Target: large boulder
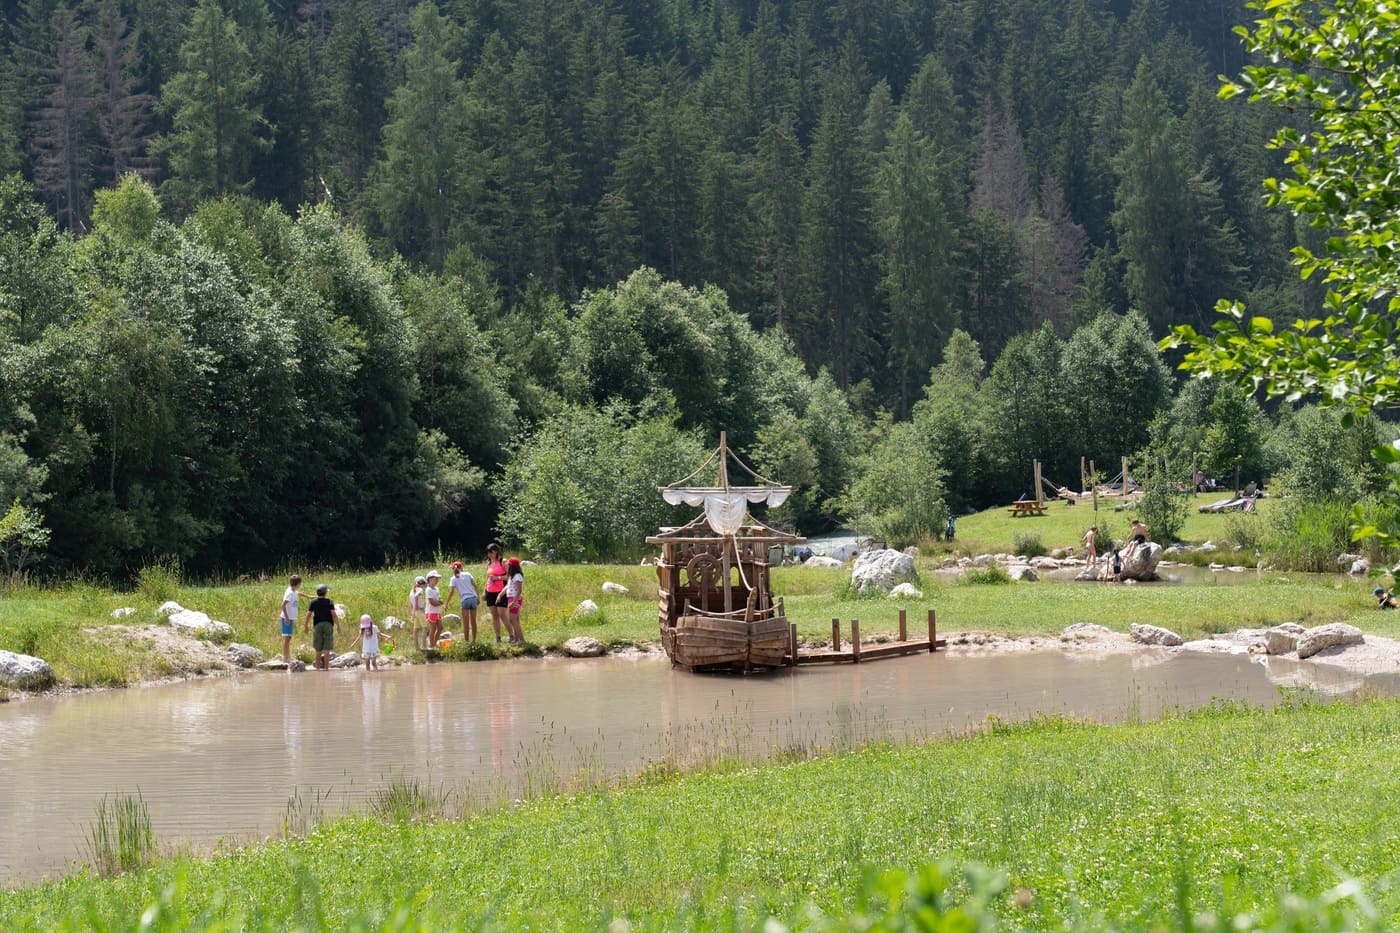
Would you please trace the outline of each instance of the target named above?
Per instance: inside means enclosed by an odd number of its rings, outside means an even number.
[[[1124,560],[1120,580],[1156,580],[1156,569],[1162,558],[1162,547],[1155,542],[1146,542],[1137,546],[1130,557]]]
[[[231,638],[234,633],[233,628],[224,622],[212,620],[205,612],[182,609],[169,615],[167,621],[171,626],[191,635],[218,640]]]
[[[0,684],[21,689],[43,689],[54,682],[55,674],[51,666],[45,660],[32,656],[0,649]]]
[[[1040,578],[1033,567],[1023,564],[1016,564],[1007,568],[1008,575],[1013,581],[1020,582],[1038,582]]]
[[[306,664],[299,659],[293,658],[290,662],[290,664],[284,663],[280,657],[259,663],[257,667],[262,670],[275,671],[280,671],[289,669],[293,672],[301,672],[306,670]]]
[[[133,607],[121,607],[113,610],[110,614],[112,618],[123,618],[131,616],[136,613],[136,609]]]
[[[251,668],[262,663],[265,658],[264,652],[254,646],[240,643],[233,643],[226,648],[230,661],[242,668]]]
[[[597,603],[590,599],[585,599],[578,604],[572,614],[570,621],[579,624],[596,624],[603,622],[603,614]]]
[[[912,584],[907,582],[903,582],[892,588],[888,594],[889,598],[922,599],[924,594]]]
[[[606,646],[600,640],[587,636],[576,636],[565,641],[562,647],[563,652],[570,657],[581,658],[600,657],[606,653]]]
[[[809,567],[819,567],[838,568],[844,566],[840,560],[824,555],[815,555],[804,562],[802,566]]]
[[[359,667],[361,663],[361,658],[359,654],[354,652],[348,652],[343,654],[333,656],[329,663],[329,667],[337,669],[346,669]]]
[[[610,581],[602,583],[602,591],[610,595],[626,595],[629,591],[626,586]]]
[[[1332,623],[1308,629],[1299,636],[1297,643],[1298,658],[1308,658],[1327,648],[1363,643],[1364,639],[1362,632],[1354,626],[1343,623]]]
[[[899,551],[890,549],[864,551],[857,557],[852,570],[852,584],[859,594],[887,593],[900,582],[915,582],[918,578],[913,558]]]
[[[184,607],[172,600],[162,603],[156,610],[156,615],[168,616],[174,613],[184,611]]]
[[[1172,647],[1182,645],[1183,641],[1178,634],[1162,627],[1145,624],[1135,623],[1131,625],[1130,632],[1133,641],[1140,644]]]
[[[1291,653],[1297,648],[1299,637],[1307,630],[1302,626],[1296,623],[1285,623],[1266,630],[1262,638],[1266,653],[1270,655],[1278,655]]]

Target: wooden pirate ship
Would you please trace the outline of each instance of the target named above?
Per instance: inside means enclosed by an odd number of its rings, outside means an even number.
[[[668,504],[703,506],[703,512],[684,526],[664,528],[646,540],[662,548],[657,570],[659,581],[659,624],[663,647],[674,664],[693,670],[749,671],[792,664],[792,639],[781,597],[775,601],[770,588],[770,554],[777,548],[803,542],[805,538],[773,529],[754,519],[747,509],[750,504],[781,505],[792,489],[763,479],[729,451],[723,432],[718,449],[692,475],[660,490]],[[717,463],[717,485],[688,485]],[[732,461],[751,481],[742,485],[731,485],[729,471]]]

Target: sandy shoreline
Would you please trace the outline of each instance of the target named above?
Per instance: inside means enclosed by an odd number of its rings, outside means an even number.
[[[1231,654],[1268,666],[1280,682],[1299,687],[1313,687],[1331,692],[1342,683],[1360,683],[1365,677],[1400,672],[1400,640],[1365,633],[1361,643],[1327,648],[1304,660],[1295,652],[1270,655],[1264,650],[1264,629],[1242,629],[1168,647],[1137,643],[1130,635],[1093,624],[1080,624],[1060,634],[1011,635],[989,631],[959,631],[944,633],[949,658],[1054,651],[1088,659],[1114,654],[1140,655],[1143,663],[1159,663],[1171,658],[1201,654]],[[165,684],[232,675],[247,670],[230,661],[225,647],[182,635],[163,625],[132,626],[117,625],[96,630],[157,654],[170,673],[117,686],[78,687],[61,683],[39,692],[11,689],[0,693],[0,702]],[[641,642],[609,652],[607,657],[665,658],[659,642]],[[894,640],[894,632],[874,632],[862,641],[871,645]],[[541,657],[558,659],[569,657],[561,651],[549,649]],[[396,666],[411,666],[413,662],[398,661]],[[804,642],[816,648],[821,642]]]

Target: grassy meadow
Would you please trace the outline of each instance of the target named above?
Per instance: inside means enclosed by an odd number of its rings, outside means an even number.
[[[1345,620],[1377,634],[1400,635],[1400,614],[1377,614],[1368,593],[1373,583],[1339,576],[1272,575],[1220,583],[1129,587],[1095,584],[972,584],[935,569],[947,554],[1013,551],[1018,535],[1035,534],[1046,549],[1076,545],[1093,512],[1086,506],[1053,502],[1044,517],[1013,519],[1000,507],[959,520],[957,541],[928,548],[918,562],[923,598],[898,601],[854,597],[848,590],[849,571],[835,568],[774,568],[774,585],[803,636],[818,641],[829,637],[832,618],[859,619],[865,637],[896,630],[898,608],[908,609],[912,630],[919,631],[930,608],[938,612],[940,632],[975,630],[1015,634],[1052,634],[1075,622],[1094,622],[1124,631],[1134,621],[1162,625],[1190,638],[1246,626],[1257,627],[1291,620],[1308,625]],[[104,625],[151,623],[157,605],[169,598],[234,626],[236,640],[260,647],[270,657],[281,653],[277,617],[284,577],[203,584],[187,583],[160,569],[144,574],[135,589],[123,592],[82,580],[50,586],[13,586],[0,597],[0,647],[48,659],[62,682],[76,686],[110,686],[184,673],[163,656],[92,633]],[[521,649],[496,647],[485,610],[478,614],[483,643],[471,647],[460,641],[446,654],[453,660],[484,659],[554,647],[572,636],[585,633],[615,647],[656,640],[656,576],[653,568],[633,565],[541,565],[527,569],[524,627],[530,644]],[[407,617],[407,594],[414,574],[429,568],[422,566],[376,571],[304,571],[306,593],[319,582],[328,582],[332,598],[346,605],[351,615],[338,644],[348,646],[358,614]],[[1202,515],[1193,511],[1184,536],[1188,541],[1223,540],[1228,522],[1260,520],[1261,516]],[[593,599],[603,612],[585,625],[574,619],[575,607],[584,599]],[[1118,535],[1128,525],[1124,513],[1100,512]],[[300,624],[292,646],[306,660],[311,655]],[[625,596],[602,593],[605,580],[625,585]],[[128,619],[113,619],[110,611],[126,605],[138,611]],[[1222,548],[1220,559],[1229,562],[1232,552]]]
[[[405,807],[374,801],[369,812],[205,859],[179,855],[107,880],[84,874],[0,894],[0,929],[268,929],[730,930],[867,929],[870,916],[907,915],[877,929],[964,930],[991,928],[950,922],[955,906],[1003,929],[1263,930],[1388,929],[1400,921],[1400,895],[1390,883],[1400,858],[1400,793],[1393,782],[1394,744],[1400,737],[1400,701],[1322,704],[1301,698],[1267,711],[1222,707],[1147,723],[1101,726],[1047,719],[920,746],[878,746],[755,767],[736,761],[678,774],[659,764],[624,784],[532,799],[496,811],[460,814],[448,805]],[[945,859],[955,866],[990,866],[991,875],[954,873],[951,889],[934,879],[922,907],[891,910],[866,869],[914,869]]]

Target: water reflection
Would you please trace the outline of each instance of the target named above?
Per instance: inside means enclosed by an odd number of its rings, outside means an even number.
[[[400,775],[411,775],[477,803],[536,791],[564,776],[594,777],[638,770],[655,761],[675,764],[733,756],[758,756],[814,746],[844,746],[881,738],[914,738],[963,730],[992,714],[1011,719],[1047,712],[1109,720],[1194,707],[1222,698],[1257,704],[1275,703],[1281,687],[1322,676],[1321,692],[1343,696],[1364,688],[1400,692],[1395,675],[1365,678],[1305,662],[1226,655],[1179,655],[1151,650],[1119,655],[1040,653],[967,657],[923,656],[746,678],[688,675],[654,659],[555,660],[423,666],[398,671],[263,675],[36,700],[0,707],[0,879],[11,883],[62,870],[82,854],[83,831],[103,793],[142,791],[161,841],[243,839],[278,830],[294,792],[306,801],[326,795],[328,809],[363,809],[368,796]]]

